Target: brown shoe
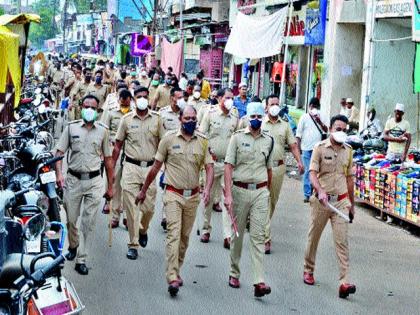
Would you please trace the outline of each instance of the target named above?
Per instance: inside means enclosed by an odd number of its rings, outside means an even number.
[[[240,283],[239,279],[231,276],[229,276],[229,286],[233,288],[238,288],[240,287]]]
[[[179,284],[177,280],[175,280],[170,282],[168,287],[168,291],[171,297],[175,297],[178,293],[179,289]]]
[[[200,239],[201,242],[204,243],[209,243],[210,237],[210,233],[204,233]]]
[[[110,213],[109,204],[108,202],[105,202],[104,206],[102,210],[103,215],[104,214],[108,214]]]
[[[303,276],[303,280],[305,284],[310,285],[314,285],[315,281],[312,273],[306,272],[304,272]]]
[[[271,254],[271,241],[267,241],[265,244],[265,254]]]
[[[257,297],[262,297],[271,293],[271,288],[264,283],[261,283],[254,285],[254,296]]]
[[[342,284],[339,288],[339,297],[342,298],[347,298],[350,294],[354,294],[356,291],[356,286],[352,284],[349,284],[345,283],[347,284]]]
[[[226,238],[224,239],[224,243],[223,247],[226,249],[230,250],[230,242],[231,240],[229,236],[228,238]]]
[[[123,218],[123,224],[128,231],[127,219],[125,218]]]
[[[218,202],[217,204],[213,204],[213,211],[218,212],[222,212],[222,208],[220,206]]]
[[[119,220],[117,220],[113,219],[111,222],[111,228],[114,229],[118,227],[119,227]]]

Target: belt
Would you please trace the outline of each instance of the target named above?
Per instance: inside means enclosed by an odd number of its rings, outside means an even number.
[[[94,178],[100,175],[100,170],[98,170],[90,172],[82,173],[76,172],[70,169],[68,169],[68,173],[72,175],[80,180],[86,180]]]
[[[276,167],[280,166],[284,164],[284,160],[276,160],[274,161],[273,162],[273,166]]]
[[[348,197],[348,193],[345,193],[343,194],[336,195],[332,194],[328,194],[328,197],[329,201],[334,202],[338,202],[347,198]]]
[[[267,186],[267,181],[256,184],[254,183],[246,183],[238,181],[234,181],[233,184],[238,187],[250,190],[254,190],[262,188]]]
[[[224,159],[222,158],[220,159],[216,159],[216,161],[214,162],[220,163],[224,163]]]
[[[166,189],[170,191],[174,192],[185,197],[190,197],[197,194],[199,191],[199,187],[197,187],[193,189],[188,190],[186,189],[178,189],[172,186],[168,185],[166,185]]]
[[[127,156],[126,155],[125,160],[129,163],[134,164],[141,167],[148,167],[154,164],[154,160],[148,161],[139,161],[131,158]]]

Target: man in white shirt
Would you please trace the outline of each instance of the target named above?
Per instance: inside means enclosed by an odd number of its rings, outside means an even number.
[[[388,142],[388,147],[387,154],[386,158],[390,160],[400,160],[404,162],[407,156],[408,150],[411,144],[411,140],[410,125],[408,121],[403,119],[405,109],[403,104],[397,103],[395,107],[394,113],[394,117],[390,118],[386,123],[384,130],[384,140]]]
[[[303,180],[304,202],[307,203],[312,193],[312,188],[309,177],[309,167],[313,149],[316,144],[325,138],[321,136],[326,134],[328,128],[321,120],[319,112],[320,107],[320,103],[318,98],[315,97],[310,100],[309,107],[309,112],[303,115],[300,120],[297,128],[296,137],[299,147],[302,152],[302,157],[305,170]]]

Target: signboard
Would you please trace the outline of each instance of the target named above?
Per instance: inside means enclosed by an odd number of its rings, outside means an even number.
[[[305,45],[323,45],[325,40],[326,19],[327,11],[327,0],[320,0],[316,1],[312,1],[310,6],[308,5],[306,13],[305,38]]]
[[[289,45],[303,45],[305,41],[305,34],[306,12],[306,6],[302,6],[301,10],[295,11],[292,14],[290,25],[290,32],[288,32],[289,19],[287,16],[285,24],[284,35],[286,38],[289,33],[289,39],[288,41]]]
[[[413,6],[412,27],[412,40],[416,42],[420,42],[420,0],[414,0]]]
[[[212,79],[222,79],[223,55],[223,50],[218,48],[214,48],[206,50],[202,49],[200,51],[200,68],[204,70],[205,76]]]
[[[378,0],[376,6],[376,15],[375,13],[376,18],[387,18],[404,17],[408,17],[412,16],[412,0]]]

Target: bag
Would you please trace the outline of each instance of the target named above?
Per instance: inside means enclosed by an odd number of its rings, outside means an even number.
[[[312,120],[317,128],[321,135],[321,141],[326,140],[327,138],[327,134],[322,131],[322,130],[316,122],[311,115],[309,115]]]

